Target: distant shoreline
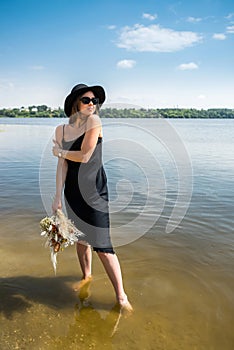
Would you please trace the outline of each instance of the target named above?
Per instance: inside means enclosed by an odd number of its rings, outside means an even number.
[[[156,118],[175,119],[234,119],[234,109],[222,108],[213,108],[205,110],[202,109],[200,110],[192,108],[191,109],[181,108],[171,108],[149,109],[139,108],[141,109],[129,108],[130,109],[125,108],[121,109],[113,108],[102,108],[99,113],[101,118],[140,118],[142,119],[147,118],[158,119]],[[52,109],[44,104],[39,106],[30,106],[26,108],[25,107],[8,109],[0,109],[0,119],[3,118],[68,118],[64,113],[63,109],[60,108],[56,109]]]
[[[233,117],[198,117],[192,117],[188,118],[184,117],[105,117],[101,116],[101,119],[176,119],[180,120],[184,119],[188,120],[195,119],[201,119],[201,120],[205,119],[209,119],[213,120],[218,119],[218,120],[223,119],[234,119],[234,115]],[[61,118],[55,117],[14,117],[16,118],[8,117],[0,117],[0,125],[1,123],[1,119],[16,119],[14,120],[21,119],[62,119],[69,119],[66,117],[59,117]]]

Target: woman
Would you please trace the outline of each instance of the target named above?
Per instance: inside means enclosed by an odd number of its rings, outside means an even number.
[[[110,226],[109,218],[108,197],[107,181],[105,172],[102,163],[102,128],[100,119],[97,114],[99,109],[105,100],[105,90],[100,86],[88,86],[84,84],[78,84],[72,90],[65,100],[64,110],[69,119],[69,124],[65,125],[60,125],[56,128],[53,155],[58,158],[56,177],[56,192],[52,207],[54,212],[62,207],[61,201],[63,188],[64,188],[65,201],[68,217],[72,220],[79,230],[84,233],[84,241],[77,242],[77,253],[83,275],[82,280],[74,287],[78,290],[89,284],[92,278],[91,270],[92,258],[91,246],[95,252],[96,251],[106,271],[115,290],[117,301],[121,307],[131,311],[132,309],[124,290],[120,265],[112,246],[109,232]]]

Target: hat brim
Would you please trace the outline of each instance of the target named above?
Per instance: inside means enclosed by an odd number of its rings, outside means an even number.
[[[80,88],[79,90],[72,92],[66,97],[64,104],[64,111],[68,118],[69,117],[70,117],[72,110],[72,106],[74,102],[79,95],[83,95],[84,93],[88,91],[92,91],[94,94],[99,100],[99,106],[100,106],[104,103],[105,99],[105,92],[102,86],[88,86],[86,87]]]

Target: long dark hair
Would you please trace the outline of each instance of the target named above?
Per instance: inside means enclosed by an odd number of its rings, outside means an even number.
[[[73,103],[71,111],[71,114],[69,118],[69,124],[73,124],[77,119],[79,114],[79,110],[80,98],[82,97],[84,93],[78,95],[77,96]],[[99,115],[100,105],[98,104],[96,105],[95,114]]]

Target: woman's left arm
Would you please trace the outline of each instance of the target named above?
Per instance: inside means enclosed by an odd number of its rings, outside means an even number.
[[[58,159],[56,174],[56,191],[54,199],[52,203],[52,208],[53,212],[57,212],[57,209],[62,209],[62,193],[66,177],[67,171],[67,164],[66,160],[59,158]],[[55,133],[55,139],[54,141],[59,148],[62,143],[64,125],[60,125],[56,128]]]
[[[92,155],[93,152],[97,144],[98,137],[100,133],[101,129],[101,121],[98,115],[92,115],[88,117],[86,130],[84,138],[81,146],[81,150],[79,151],[70,151],[62,150],[56,143],[53,149],[53,152],[55,156],[59,156],[59,152],[62,158],[76,162],[78,162],[87,163]]]

